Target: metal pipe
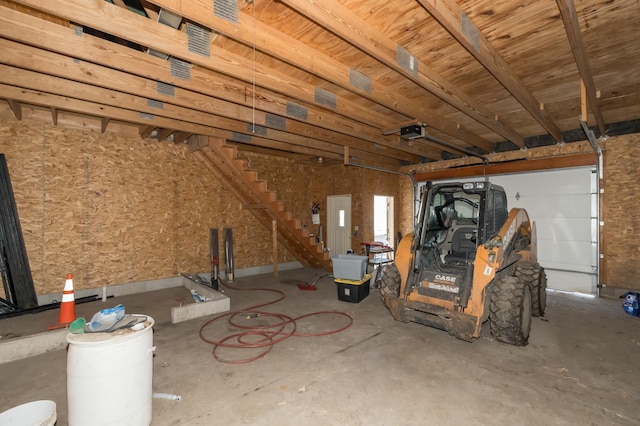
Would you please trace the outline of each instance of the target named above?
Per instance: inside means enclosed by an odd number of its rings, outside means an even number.
[[[225,255],[226,265],[225,273],[227,282],[232,283],[234,282],[234,268],[233,245],[232,228],[224,228]]]
[[[211,276],[211,287],[218,292],[219,288],[218,278],[219,266],[219,250],[218,245],[219,241],[218,230],[217,228],[210,228],[210,254]]]
[[[472,151],[465,148],[462,148],[455,145],[433,136],[426,134],[423,137],[428,140],[451,149],[459,151],[471,156],[473,156],[482,159],[487,165],[490,161],[485,157]]]
[[[352,166],[373,170],[378,171],[395,174],[404,175],[408,176],[412,181],[412,182],[415,186],[415,181],[413,177],[413,173],[409,173],[393,170],[383,168],[379,167],[360,164],[348,162],[346,165],[348,166]]]

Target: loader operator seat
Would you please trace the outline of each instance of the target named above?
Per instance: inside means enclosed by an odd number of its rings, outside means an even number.
[[[447,254],[444,259],[446,264],[467,263],[467,260],[473,261],[475,259],[476,249],[476,242],[477,238],[476,229],[472,227],[463,227],[457,229],[452,236],[451,247],[451,253]]]

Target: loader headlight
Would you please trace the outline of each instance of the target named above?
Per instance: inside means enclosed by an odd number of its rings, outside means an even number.
[[[468,191],[470,190],[479,189],[481,190],[485,188],[485,182],[469,182],[467,183],[463,183],[463,189]]]

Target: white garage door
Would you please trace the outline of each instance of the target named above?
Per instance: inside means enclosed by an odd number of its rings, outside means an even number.
[[[549,288],[567,291],[596,294],[598,257],[597,240],[597,177],[594,168],[586,168],[565,169],[519,174],[489,176],[490,181],[503,187],[507,193],[509,209],[517,207],[526,209],[532,221],[536,222],[538,245],[538,260],[547,272]]]

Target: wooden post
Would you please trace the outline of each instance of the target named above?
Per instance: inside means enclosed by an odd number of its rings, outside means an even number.
[[[277,220],[273,220],[272,223],[272,233],[273,255],[273,261],[274,273],[274,277],[278,277],[278,243],[277,224]]]
[[[587,123],[588,121],[587,98],[587,96],[586,87],[583,79],[580,80],[581,98],[581,121]]]

